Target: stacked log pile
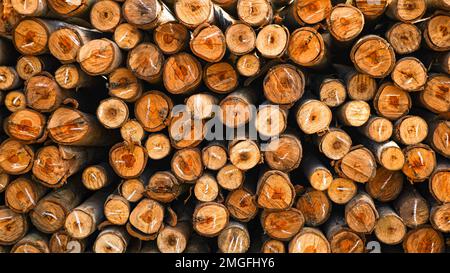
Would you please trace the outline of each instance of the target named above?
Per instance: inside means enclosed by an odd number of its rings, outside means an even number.
[[[0,5],[0,118],[3,124],[0,135],[0,252],[43,253],[206,252],[239,253],[369,252],[374,245],[383,252],[444,252],[450,249],[450,6],[450,0],[108,0],[101,1],[22,0],[2,0]],[[216,128],[211,130],[212,121],[218,121]],[[183,103],[184,111],[174,111]]]

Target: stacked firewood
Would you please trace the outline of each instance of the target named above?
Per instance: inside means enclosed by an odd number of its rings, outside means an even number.
[[[448,248],[450,225],[450,0],[182,0],[1,0],[0,5],[0,117],[3,123],[0,148],[0,252],[146,252],[296,253],[303,252],[368,252],[371,246],[385,252],[443,252]],[[184,111],[173,111],[182,104]]]

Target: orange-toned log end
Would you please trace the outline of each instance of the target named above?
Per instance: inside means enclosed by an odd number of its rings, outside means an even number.
[[[289,253],[330,253],[331,249],[330,245],[328,241],[321,231],[315,228],[305,227],[290,241],[289,246]]]
[[[292,208],[284,211],[274,212],[263,212],[261,216],[261,224],[265,232],[272,238],[277,239],[283,241],[288,241],[298,233],[302,229],[305,222],[305,218],[300,210]]]
[[[180,150],[176,152],[172,158],[171,163],[171,167],[172,171],[177,178],[183,181],[188,182],[193,182],[201,176],[203,172],[203,164],[201,158],[201,153],[198,149],[194,148],[186,148]]]
[[[10,139],[6,139],[0,146],[0,167],[4,172],[8,174],[15,175],[22,174],[27,172],[32,169],[33,163],[34,153],[32,149],[27,145],[20,142],[16,140]]]
[[[272,170],[266,172],[259,178],[257,192],[257,196],[256,201],[259,207],[266,209],[273,210],[279,210],[286,209],[292,206],[295,196],[295,191],[293,186],[288,176],[284,173],[280,171]]]
[[[127,60],[127,66],[134,74],[137,77],[148,82],[153,83],[157,82],[160,80],[163,67],[164,57],[161,52],[159,48],[155,45],[147,42],[148,43],[142,43],[138,45],[129,52]]]
[[[421,182],[428,178],[431,174],[435,168],[436,164],[436,158],[435,153],[429,146],[421,144],[411,145],[404,149],[404,153],[406,161],[402,169],[403,173],[407,176],[410,181],[415,182]]]
[[[378,200],[382,202],[387,202],[395,200],[398,196],[402,190],[403,186],[404,177],[400,171],[390,171],[383,167],[379,167],[376,171],[375,177],[366,183],[365,188],[368,194],[373,198]]]
[[[188,32],[187,28],[183,25],[179,23],[175,22],[169,22],[159,25],[153,32],[153,37],[155,42],[162,52],[166,54],[174,54],[179,52],[185,48],[189,39]]]
[[[163,93],[159,91],[149,91],[144,94],[136,101],[134,111],[136,118],[141,124],[146,131],[153,132],[159,131],[166,127],[170,114],[173,105],[172,101],[168,96]]]
[[[231,191],[228,195],[226,199],[225,204],[231,216],[235,219],[242,222],[248,222],[256,216],[258,212],[258,208],[254,196],[251,192],[244,188],[238,188],[238,189]]]
[[[178,53],[169,57],[165,63],[163,70],[163,82],[165,87],[167,91],[173,94],[180,94],[187,93],[191,91],[197,87],[200,83],[202,78],[202,69],[200,64],[198,60],[190,54],[182,52],[183,53]]]
[[[147,161],[148,156],[145,150],[142,146],[133,144],[122,143],[118,143],[111,148],[109,157],[109,161],[114,170],[116,174],[123,178],[133,178],[137,177],[144,171]]]
[[[31,109],[22,109],[24,110],[19,110],[10,115],[6,120],[4,124],[4,128],[6,132],[9,136],[18,140],[31,143],[37,141],[43,137],[45,129],[46,118],[38,112]]]
[[[208,203],[203,203],[197,206],[193,214],[193,227],[196,232],[201,235],[207,237],[213,237],[218,235],[228,225],[229,219],[229,213],[226,207],[221,204],[213,202],[206,202]]]
[[[221,29],[214,25],[200,25],[194,30],[193,35],[190,41],[190,47],[192,52],[198,57],[208,62],[217,62],[221,60],[225,54],[226,48],[225,36],[221,30]]]
[[[296,208],[302,212],[305,218],[305,224],[311,226],[316,226],[320,225],[326,221],[330,215],[332,206],[330,201],[325,193],[321,191],[310,189],[298,199],[296,204]]]
[[[445,242],[442,234],[435,230],[430,227],[422,227],[409,231],[406,237],[403,242],[403,248],[406,253],[440,253],[444,251],[445,247]]]
[[[129,223],[135,228],[139,231],[143,233],[148,235],[155,234],[159,231],[163,224],[164,212],[164,208],[161,204],[154,200],[145,198],[146,199],[142,199],[132,211],[129,219]]]

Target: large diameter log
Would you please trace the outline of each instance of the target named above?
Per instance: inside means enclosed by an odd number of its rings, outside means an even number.
[[[301,130],[306,134],[313,134],[325,131],[327,130],[331,122],[332,118],[332,113],[329,107],[324,103],[318,100],[312,99],[302,99],[298,105],[296,111],[296,115],[295,115],[297,123]]]
[[[393,245],[398,244],[403,241],[407,231],[407,228],[403,222],[402,218],[397,215],[394,210],[387,206],[377,207],[380,216],[375,226],[374,232],[379,241],[389,245]]]
[[[214,237],[220,234],[221,231],[225,229],[229,222],[229,213],[226,207],[220,203],[210,202],[200,204],[196,207],[192,217],[193,227],[196,232],[202,236],[207,237]]]
[[[399,171],[390,171],[383,167],[379,167],[374,178],[368,181],[365,185],[366,192],[373,198],[381,202],[387,202],[395,200],[401,192],[403,188],[403,184],[404,178],[403,174]]]
[[[396,120],[408,113],[412,105],[412,101],[410,95],[405,91],[399,88],[393,84],[388,82],[380,86],[377,92],[373,101],[373,104],[377,114],[390,120]]]
[[[17,72],[14,67],[4,66],[0,66],[0,91],[9,90],[17,88],[21,86],[22,82]]]
[[[386,14],[391,18],[405,22],[411,22],[421,18],[425,14],[426,8],[427,10],[426,0],[393,0],[395,1],[390,1],[387,9]]]
[[[166,226],[162,229],[158,235],[157,240],[157,245],[159,250],[163,253],[181,253],[185,250],[188,243],[192,228],[191,222],[186,221],[182,221],[177,223],[177,225],[173,227],[171,226]]]
[[[411,92],[414,91],[418,91],[422,89],[426,83],[427,79],[427,70],[424,65],[421,61],[413,57],[406,57],[397,61],[393,69],[391,76],[392,79],[395,84],[404,90]]]
[[[182,190],[182,185],[172,173],[167,171],[160,171],[153,174],[150,178],[146,186],[145,191],[146,196],[152,199],[163,203],[167,203],[171,202],[179,196]]]
[[[95,240],[93,247],[94,253],[125,253],[127,249],[128,245],[130,241],[130,235],[126,231],[124,227],[113,226],[109,226],[102,230],[99,234]]]
[[[241,23],[237,23],[228,27],[225,32],[226,43],[227,47],[230,51],[232,53],[239,56],[244,55],[251,52],[255,49],[256,45],[256,34],[253,28],[247,24]]]
[[[162,24],[158,25],[153,31],[153,39],[160,50],[165,54],[175,54],[185,49],[188,43],[189,39],[189,33],[187,29],[183,24],[176,22],[169,22]]]
[[[163,82],[165,87],[167,91],[173,94],[183,94],[188,93],[198,87],[201,81],[202,77],[202,68],[198,60],[194,57],[188,53],[181,52],[176,54],[169,57],[166,61],[163,68]]]
[[[238,86],[239,82],[238,73],[234,67],[230,63],[226,62],[221,62],[217,63],[209,64],[204,68],[203,79],[206,86],[212,91],[216,93],[223,94],[232,92]]]
[[[344,204],[348,203],[357,193],[358,188],[355,182],[349,179],[343,178],[335,178],[330,184],[327,190],[327,194],[330,200],[337,204],[343,205]]]
[[[19,240],[25,236],[28,230],[28,222],[25,214],[20,214],[15,212],[9,208],[5,206],[0,206],[0,245],[12,245],[19,241]]]
[[[44,196],[48,189],[35,182],[24,177],[20,177],[8,184],[5,193],[5,201],[6,205],[14,211],[20,213],[26,213],[35,208],[39,200]]]
[[[439,202],[446,203],[450,202],[450,164],[444,159],[439,158],[435,171],[431,175],[429,179],[429,191],[435,199]]]
[[[435,51],[442,51],[444,52],[450,50],[450,44],[448,40],[448,35],[449,35],[447,31],[450,18],[450,16],[443,14],[438,14],[434,16],[429,20],[425,24],[423,32],[423,36],[427,46],[431,49]]]
[[[261,175],[258,181],[257,188],[257,196],[256,201],[259,207],[270,210],[281,210],[286,209],[291,207],[294,202],[295,196],[295,191],[293,186],[287,174],[280,171],[275,170],[267,171]]]
[[[105,217],[108,221],[114,225],[125,225],[129,218],[131,211],[131,206],[129,201],[122,196],[115,194],[110,194],[107,198],[104,203],[103,212],[104,210]]]
[[[269,0],[249,0],[251,1],[238,0],[236,10],[237,8],[237,13],[240,20],[249,25],[253,27],[260,27],[268,24],[272,21],[273,15],[273,9]]]
[[[225,54],[226,48],[225,36],[222,31],[218,27],[214,25],[202,24],[195,29],[192,34],[190,41],[190,47],[192,52],[198,57],[208,62],[217,62],[221,60]]]
[[[194,194],[197,200],[201,201],[202,202],[209,202],[213,201],[218,197],[219,193],[219,185],[216,179],[213,175],[209,173],[204,173],[196,182],[194,188]]]
[[[36,206],[29,214],[31,221],[36,228],[42,232],[47,233],[53,233],[64,227],[65,220],[70,211],[82,202],[87,192],[78,181],[72,181],[63,187],[55,190],[49,193],[38,202]]]
[[[68,91],[60,88],[55,79],[51,74],[46,72],[43,72],[39,74],[32,77],[26,81],[24,88],[27,104],[29,107],[41,112],[52,112],[56,110],[69,95]]]
[[[82,253],[85,251],[86,245],[86,240],[82,239],[81,240],[70,237],[65,231],[58,231],[54,233],[53,233],[49,241],[49,246],[51,254],[52,253]]]
[[[148,82],[153,83],[160,81],[163,70],[164,57],[161,52],[157,46],[151,43],[141,43],[134,48],[128,53],[127,62],[127,66],[134,74],[137,77]]]
[[[336,214],[329,219],[325,225],[326,237],[330,243],[331,253],[365,253],[365,242],[364,237],[356,232],[352,231],[346,224],[344,217],[341,215]]]
[[[64,226],[68,234],[72,237],[78,239],[82,239],[86,238],[90,235],[96,230],[98,225],[102,222],[104,218],[103,209],[103,203],[105,199],[109,194],[109,190],[100,190],[95,193],[85,201],[81,204],[75,208],[67,215]]]
[[[171,153],[172,149],[172,148],[169,137],[168,137],[164,134],[160,133],[156,133],[154,134],[150,134],[145,143],[145,147],[149,158],[154,160],[158,160],[162,159],[166,157]]]
[[[300,140],[296,135],[288,133],[284,133],[277,138],[271,139],[267,144],[263,150],[265,163],[272,169],[279,170],[285,172],[289,172],[295,170],[299,166],[303,156],[303,151],[302,144]]]
[[[411,182],[422,182],[428,178],[434,170],[436,166],[436,156],[434,151],[428,146],[424,144],[417,144],[415,145],[411,145],[404,148],[403,152],[405,156],[405,163],[402,169],[403,172]]]
[[[429,216],[429,206],[427,202],[412,186],[407,186],[409,187],[405,187],[401,194],[394,203],[397,214],[402,218],[405,225],[411,228],[415,228],[428,222]]]
[[[111,137],[111,134],[91,115],[72,108],[64,107],[60,107],[52,113],[47,124],[47,128],[50,136],[54,142],[65,145],[96,146],[104,146],[115,142],[115,137]]]
[[[445,248],[445,242],[442,233],[428,226],[424,226],[409,231],[406,236],[403,242],[403,248],[406,253],[440,253],[444,252]]]
[[[267,73],[264,79],[263,85],[264,91],[264,96],[271,102],[275,104],[285,105],[288,106],[293,104],[297,101],[303,96],[305,84],[305,77],[302,71],[295,67],[291,65],[287,64],[281,64],[271,68]]]
[[[289,246],[289,253],[330,253],[331,249],[330,245],[327,239],[324,235],[320,230],[315,228],[305,227],[290,241]]]
[[[412,145],[420,143],[427,137],[428,133],[428,124],[424,119],[419,116],[408,115],[401,118],[396,121],[394,131],[393,138],[399,142],[405,145]]]
[[[330,13],[327,19],[327,23],[328,29],[335,39],[339,42],[347,42],[351,41],[357,37],[362,31],[364,27],[364,16],[362,12],[357,8],[351,5],[345,4],[338,4],[332,8]]]
[[[250,247],[251,241],[249,232],[246,226],[240,223],[236,222],[230,222],[226,228],[222,230],[218,237],[218,247],[221,253],[243,253],[247,252]]]
[[[174,12],[179,22],[186,26],[186,27],[190,29],[194,29],[200,25],[204,23],[212,23],[214,20],[214,7],[213,3],[209,0],[180,0],[174,2]]]
[[[90,21],[93,27],[100,31],[105,32],[113,32],[119,24],[121,20],[121,7],[118,3],[114,1],[107,0],[105,1],[101,1],[97,2],[91,7],[90,14]]]
[[[322,68],[327,65],[327,46],[325,41],[323,35],[319,33],[316,29],[309,27],[303,27],[294,31],[290,37],[289,44],[287,49],[287,53],[290,59],[295,63],[302,66],[318,68]]]
[[[144,170],[147,163],[148,157],[144,147],[139,145],[130,143],[123,142],[115,144],[110,150],[109,153],[109,162],[116,174],[121,177],[127,179],[131,178],[135,178],[142,174]]]
[[[367,74],[375,78],[383,78],[390,74],[394,67],[396,61],[395,58],[395,54],[389,43],[381,37],[373,35],[369,35],[363,37],[356,42],[351,50],[350,57],[356,68],[359,72]]]
[[[31,109],[25,109],[20,110],[16,111],[6,118],[4,122],[4,129],[6,133],[12,138],[19,140],[25,143],[30,143],[39,142],[46,138],[45,129],[46,117],[40,113]]]
[[[450,101],[447,95],[449,91],[448,83],[450,80],[450,76],[443,74],[433,74],[428,77],[428,80],[425,86],[423,91],[419,93],[418,98],[419,102],[427,109],[435,113],[444,113],[450,111]]]
[[[309,188],[297,201],[296,208],[301,211],[304,216],[305,220],[305,224],[309,226],[318,226],[326,222],[330,215],[332,209],[332,205],[326,194],[324,192],[316,190]]]
[[[348,178],[357,182],[361,183],[365,183],[370,180],[375,176],[376,172],[376,160],[373,154],[367,148],[359,146],[355,146],[349,153],[345,155],[342,159],[338,161],[335,167],[338,173],[341,173]]]
[[[217,182],[223,189],[230,190],[230,191],[235,190],[240,187],[244,184],[245,175],[243,171],[234,165],[232,164],[227,164],[217,172],[216,179],[217,177]]]
[[[86,16],[88,12],[92,6],[96,1],[89,0],[69,1],[51,0],[47,0],[48,4],[51,10],[63,17],[75,17],[73,16],[79,17]]]
[[[0,167],[5,173],[13,175],[17,175],[27,173],[33,166],[34,151],[27,145],[19,141],[12,139],[7,139],[1,143],[0,148]]]
[[[32,231],[24,237],[13,246],[11,250],[11,253],[48,253],[50,252],[48,244],[48,240],[47,236],[41,233],[36,231]]]
[[[108,74],[118,67],[122,62],[122,54],[119,48],[116,43],[105,38],[92,40],[80,47],[77,57],[77,61],[80,65],[84,72],[88,74],[93,76],[102,75]]]
[[[374,229],[377,221],[379,217],[379,214],[377,210],[371,197],[365,193],[362,192],[357,195],[349,202],[345,205],[345,217],[347,225],[355,232],[364,233],[371,233]]]
[[[408,54],[417,51],[420,47],[421,40],[422,36],[421,32],[419,28],[413,24],[409,23],[398,22],[390,27],[385,35],[388,41],[392,46],[395,52],[399,54]]]
[[[302,229],[305,222],[305,218],[300,210],[294,208],[290,208],[290,209],[282,211],[276,211],[272,212],[268,211],[264,211],[261,215],[261,224],[266,234],[272,238],[283,241],[288,241],[298,233]]]
[[[224,204],[227,208],[231,217],[241,222],[248,222],[254,218],[258,214],[258,209],[254,194],[248,189],[245,186],[232,191],[228,194]]]
[[[171,162],[171,168],[173,173],[176,177],[182,181],[186,182],[191,183],[193,182],[201,176],[203,172],[203,164],[201,158],[201,152],[196,148],[185,148],[177,151],[173,156]]]

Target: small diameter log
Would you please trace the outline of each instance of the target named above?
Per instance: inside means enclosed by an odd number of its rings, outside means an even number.
[[[107,198],[104,204],[104,209],[103,207],[104,214],[107,220],[114,225],[125,225],[129,218],[131,211],[131,207],[129,201],[123,197],[115,194],[110,194]]]
[[[47,236],[41,233],[36,231],[32,231],[24,237],[13,246],[10,253],[48,253],[50,252],[48,244],[48,240]]]
[[[384,142],[390,139],[393,133],[393,125],[390,120],[383,117],[371,116],[366,123],[358,128],[359,132],[361,133],[369,139],[376,142]]]
[[[271,170],[263,173],[260,177],[258,181],[257,188],[256,200],[258,207],[260,207],[269,210],[282,210],[290,208],[294,202],[295,196],[295,190],[287,174],[277,170]]]
[[[263,211],[261,215],[261,225],[267,235],[274,239],[284,241],[288,241],[298,233],[302,229],[305,222],[305,218],[300,210],[293,208],[287,209],[289,210],[271,212],[267,211]]]
[[[31,169],[33,165],[34,151],[27,145],[19,141],[12,139],[7,139],[1,143],[0,148],[0,167],[5,173],[13,175],[17,175],[26,173]]]
[[[222,123],[228,127],[233,128],[237,128],[242,126],[246,124],[254,118],[254,105],[256,100],[254,90],[243,88],[235,91],[223,98],[219,105],[220,109],[219,117]]]
[[[435,113],[445,113],[450,111],[450,101],[447,94],[449,93],[448,83],[450,80],[450,76],[443,74],[433,74],[428,77],[428,80],[423,91],[419,93],[419,102],[426,108],[431,111]]]
[[[265,163],[272,169],[278,170],[284,172],[289,172],[295,170],[299,165],[302,160],[303,155],[303,151],[302,144],[300,140],[296,135],[288,133],[284,133],[278,137],[270,140],[266,145],[263,150]]]
[[[327,65],[327,51],[326,44],[323,37],[316,29],[309,27],[303,27],[294,31],[291,35],[288,46],[287,53],[290,59],[295,63],[302,66],[317,68],[321,68]]]
[[[14,67],[4,66],[0,66],[0,91],[2,91],[14,89],[20,87],[22,84],[22,82],[19,75],[15,69]]]
[[[203,80],[208,89],[216,93],[223,94],[229,93],[233,91],[238,85],[239,81],[239,77],[237,72],[233,66],[227,62],[221,62],[217,63],[209,64],[204,68],[203,76]]]
[[[361,183],[365,183],[375,177],[376,171],[376,160],[373,154],[367,148],[359,146],[354,146],[349,153],[345,155],[342,159],[338,161],[335,167],[337,172],[354,181]]]
[[[374,229],[379,216],[378,212],[371,197],[365,193],[361,192],[355,196],[352,200],[347,203],[345,207],[345,217],[347,225],[355,232],[368,234],[372,232]]]
[[[47,0],[47,2],[51,10],[59,15],[63,17],[83,17],[87,15],[92,6],[96,1],[89,0],[69,1],[51,0]]]
[[[289,30],[284,26],[276,24],[269,24],[271,25],[264,26],[258,33],[256,40],[256,47],[262,56],[269,59],[278,58],[282,57],[287,49],[288,45],[289,37]]]
[[[168,126],[169,137],[174,148],[179,149],[191,147],[195,147],[199,145],[205,137],[205,128],[204,123],[201,119],[196,119],[194,115],[190,111],[185,108],[184,111],[180,111],[176,108],[171,114],[170,122]]]
[[[202,150],[202,160],[203,164],[207,169],[211,170],[216,171],[224,167],[227,162],[227,151],[226,147],[222,144],[217,142],[211,142],[213,143],[208,143]]]
[[[412,101],[410,95],[405,91],[399,88],[391,83],[385,83],[380,86],[377,92],[373,101],[374,109],[376,110],[377,114],[390,120],[396,120],[401,117],[408,113],[412,105]]]
[[[302,159],[302,163],[300,167],[303,172],[311,185],[315,189],[322,191],[326,190],[330,185],[333,179],[332,173],[328,169],[320,160],[314,153],[314,151],[308,149],[306,150]]]
[[[142,126],[138,121],[134,120],[129,120],[124,123],[120,129],[120,133],[123,140],[129,143],[141,143],[145,135],[145,132]],[[146,144],[146,148],[148,148],[147,146]]]
[[[347,90],[345,85],[338,79],[327,78],[323,80],[318,88],[319,93],[318,95],[321,101],[325,103],[329,107],[336,107],[342,104],[346,100],[347,94]]]
[[[375,78],[383,78],[390,74],[394,67],[396,61],[395,58],[395,54],[389,43],[381,37],[373,35],[367,35],[358,40],[354,45],[350,53],[350,57],[356,68],[359,72],[367,74]]]
[[[78,65],[72,64],[67,64],[62,66],[55,71],[55,79],[59,86],[65,89],[77,89],[83,87],[87,87],[93,82],[93,78],[84,73]]]
[[[443,235],[438,231],[428,226],[424,226],[409,231],[405,237],[403,241],[403,248],[406,253],[440,253],[444,252],[445,248],[445,243]]]
[[[423,141],[427,137],[428,131],[428,124],[424,119],[419,116],[408,115],[401,118],[396,121],[394,131],[393,138],[397,141],[405,145],[410,145],[417,144]]]
[[[197,200],[201,201],[202,202],[209,202],[213,201],[218,197],[219,191],[219,186],[217,181],[215,177],[209,173],[204,173],[196,182],[194,188],[194,194]]]
[[[386,13],[389,17],[400,21],[407,22],[411,22],[421,18],[424,14],[427,8],[426,0],[395,0],[390,2],[387,8]]]
[[[286,253],[286,248],[283,242],[279,241],[280,240],[268,239],[263,244],[260,251],[262,253],[274,253],[272,254],[279,253]]]
[[[144,40],[144,33],[136,27],[131,24],[126,23],[122,23],[117,26],[114,31],[113,39],[114,41],[119,47],[120,48],[124,50],[130,50],[134,48]]]
[[[439,153],[445,157],[450,158],[450,122],[446,120],[438,120],[429,122],[429,133],[426,141],[427,141],[434,150]]]
[[[347,4],[338,4],[332,8],[330,13],[327,19],[327,23],[328,29],[336,41],[341,42],[348,42],[354,40],[362,31],[364,27],[365,22],[363,13],[357,8],[351,5]]]
[[[97,237],[93,245],[93,249],[94,253],[125,253],[130,242],[130,235],[126,231],[124,227],[113,226],[109,226],[102,230]]]
[[[196,180],[202,175],[203,171],[203,166],[201,158],[201,153],[199,149],[195,148],[186,148],[177,151],[173,156],[171,162],[171,169],[174,175],[180,180],[188,183],[192,183]]]
[[[356,183],[349,179],[343,178],[335,178],[330,184],[330,185],[327,190],[327,194],[330,200],[337,204],[342,205],[348,203],[357,193],[358,188],[357,187]]]
[[[402,169],[405,162],[405,157],[401,149],[395,141],[389,141],[381,143],[375,142],[363,137],[359,141],[372,152],[376,159],[379,164],[385,168],[392,171],[396,171]]]
[[[332,205],[326,194],[322,191],[316,190],[309,188],[297,201],[296,208],[302,212],[304,216],[305,220],[305,224],[309,226],[318,226],[326,222],[330,215],[332,209]]]
[[[76,181],[69,181],[71,182],[61,188],[55,190],[49,193],[39,201],[34,209],[29,214],[32,224],[40,231],[46,233],[53,233],[63,228],[66,218],[70,211],[81,203],[86,196],[87,191],[82,188],[81,184]]]
[[[225,201],[225,205],[227,208],[231,216],[235,219],[241,222],[248,222],[252,220],[258,213],[258,209],[254,194],[244,186],[235,190],[231,191],[227,196]]]
[[[250,247],[251,241],[249,232],[246,226],[238,222],[230,222],[224,230],[222,230],[218,237],[218,247],[221,253],[246,253]]]
[[[216,176],[218,184],[223,188],[227,190],[234,190],[242,186],[244,182],[245,176],[244,172],[240,169],[234,165],[230,164],[227,164],[218,171]]]
[[[288,249],[289,253],[331,253],[331,248],[329,242],[320,230],[315,228],[305,227],[290,241]]]
[[[236,8],[239,19],[243,22],[253,27],[261,27],[268,24],[272,21],[273,17],[273,9],[269,0],[238,0]]]
[[[65,231],[58,231],[54,233],[53,234],[49,241],[49,248],[51,253],[83,253],[85,250],[86,244],[85,240],[81,240],[70,237]]]
[[[118,68],[111,72],[109,76],[109,86],[108,84],[109,91],[109,95],[116,97],[123,100],[127,102],[132,102],[136,101],[140,96],[141,98],[143,88],[142,84],[133,73],[133,72],[126,68]]]
[[[401,243],[407,232],[407,228],[403,222],[402,218],[397,215],[394,210],[387,206],[377,207],[379,214],[379,218],[375,226],[374,232],[376,236],[379,241],[385,244],[391,245],[395,245]]]
[[[326,237],[330,243],[331,253],[365,253],[365,238],[360,234],[351,230],[347,225],[345,219],[340,215],[334,215],[329,219],[325,225]]]
[[[172,150],[172,145],[171,147],[170,139],[164,134],[160,133],[156,133],[154,134],[150,134],[145,143],[145,147],[149,158],[155,160],[159,160],[164,158],[168,156]]]
[[[297,123],[302,131],[306,134],[313,134],[325,131],[327,130],[331,122],[332,118],[332,113],[329,107],[324,103],[318,100],[312,99],[303,99],[298,105],[295,116]]]
[[[450,216],[450,203],[440,205],[436,205],[431,208],[430,215],[430,221],[433,227],[437,230],[446,233],[450,232],[450,224],[448,220]]]
[[[288,106],[291,105],[297,101],[303,96],[305,85],[305,77],[302,71],[292,65],[286,64],[281,64],[271,68],[267,73],[264,79],[263,85],[264,89],[264,95],[266,99],[275,104],[279,104]]]
[[[258,145],[256,142],[250,139],[239,139],[239,138],[230,142],[228,149],[229,158],[231,163],[235,166],[241,170],[245,171],[254,168],[258,164],[262,162],[262,155]]]
[[[192,217],[193,227],[196,232],[200,235],[206,237],[214,237],[220,234],[227,226],[229,222],[229,213],[226,207],[220,203],[210,202],[200,204],[196,207]]]
[[[47,187],[54,188],[60,187],[66,183],[68,178],[82,169],[92,160],[94,156],[93,151],[90,151],[83,147],[74,147],[59,145],[61,146],[50,145],[40,148],[36,154],[32,170],[33,177],[39,182]]]
[[[168,55],[175,54],[185,49],[188,43],[189,39],[189,33],[187,29],[183,24],[176,22],[168,22],[158,26],[153,32],[153,39],[155,43],[158,47],[163,53]]]
[[[444,52],[450,50],[450,44],[448,40],[448,33],[445,31],[448,29],[448,25],[450,18],[447,13],[447,16],[444,12],[443,14],[438,14],[434,16],[429,20],[425,24],[423,31],[423,36],[427,46],[432,50],[437,51]]]
[[[400,196],[396,200],[394,205],[397,213],[403,220],[404,224],[410,228],[415,228],[424,224],[428,222],[429,216],[429,206],[427,202],[413,187],[409,185],[408,187],[405,187]]]
[[[208,62],[219,62],[223,57],[226,51],[226,47],[225,36],[221,30],[221,29],[214,25],[202,24],[195,29],[192,34],[190,41],[190,48],[194,55]]]
[[[435,170],[430,177],[429,182],[429,191],[436,200],[436,201],[444,203],[450,203],[450,164],[442,158],[439,158],[437,165]]]
[[[352,146],[352,140],[350,136],[343,130],[336,128],[331,128],[325,132],[317,138],[317,144],[320,151],[322,153],[328,158],[332,160],[338,160],[344,157],[350,150]]]
[[[147,164],[148,156],[145,148],[137,144],[122,142],[123,143],[118,143],[111,148],[109,152],[109,162],[116,174],[121,177],[125,179],[135,178],[142,174]]]
[[[436,166],[436,157],[435,153],[429,146],[422,144],[418,144],[414,145],[411,145],[405,148],[404,148],[403,152],[406,160],[404,165],[402,169],[403,172],[411,182],[422,182],[428,178],[434,170]]]
[[[381,202],[389,202],[394,200],[398,197],[401,192],[403,188],[403,184],[404,178],[403,174],[399,171],[390,171],[383,167],[379,167],[374,178],[368,181],[365,185],[366,192],[373,198]]]
[[[377,90],[377,83],[374,78],[367,74],[358,72],[353,67],[349,67],[335,64],[334,67],[338,71],[340,78],[344,81],[347,88],[347,94],[350,99],[355,100],[359,100],[368,101],[373,99]]]
[[[112,41],[105,38],[92,40],[80,47],[77,57],[77,61],[80,65],[84,72],[92,76],[105,75],[110,73],[119,66],[122,62],[122,54],[119,47]]]
[[[188,53],[181,52],[174,55],[171,55],[166,61],[163,68],[163,80],[164,86],[169,93],[176,94],[183,94],[188,93],[196,89],[200,83],[202,78],[202,68],[198,60],[193,56]]]
[[[109,190],[101,190],[96,192],[84,202],[72,210],[68,215],[66,219],[64,227],[68,234],[72,237],[78,239],[82,239],[86,238],[90,235],[96,230],[98,225],[104,220],[103,207],[104,201],[109,194]]]
[[[97,108],[96,114],[97,118],[104,127],[108,129],[116,129],[120,127],[128,120],[129,112],[128,107],[126,103],[120,99],[116,98],[108,98],[101,101]]]
[[[236,69],[239,73],[241,75],[247,77],[251,77],[257,75],[260,71],[262,64],[261,66],[261,61],[257,54],[255,53],[250,53],[239,57],[239,58],[236,63]]]
[[[173,10],[179,22],[186,26],[188,28],[192,30],[204,23],[213,23],[215,15],[214,14],[214,4],[209,0],[178,0],[180,1],[175,1]]]
[[[20,57],[17,61],[16,70],[21,79],[26,80],[30,79],[31,77],[44,71],[54,70],[53,64],[50,63],[54,60],[47,55],[41,56],[36,56],[26,55]]]
[[[422,39],[422,35],[419,28],[413,24],[409,23],[398,22],[389,28],[386,34],[386,38],[392,46],[394,50],[397,54],[408,54],[412,53],[416,51],[420,48],[420,44]]]
[[[89,146],[105,146],[115,142],[115,137],[109,132],[98,122],[94,116],[68,107],[61,107],[52,113],[47,123],[47,129],[52,140],[57,143],[66,145]]]
[[[81,180],[83,184],[87,189],[92,190],[98,190],[107,186],[115,182],[115,178],[114,173],[108,163],[102,163],[97,165],[92,165],[88,167],[83,170]]]
[[[133,179],[129,179],[123,180],[120,185],[119,183],[118,189],[118,193],[119,192],[121,196],[131,203],[134,203],[142,199],[143,196],[145,191],[145,187],[144,183],[142,179],[135,178]]]
[[[391,75],[393,82],[402,89],[410,92],[422,90],[427,80],[427,70],[421,61],[415,58],[411,57],[406,57],[397,61]]]
[[[386,0],[375,1],[369,0],[356,0],[351,2],[363,13],[366,19],[371,21],[376,19],[382,15],[383,15],[390,1]]]
[[[48,44],[51,33],[57,30],[63,23],[56,21],[46,20],[38,18],[28,18],[21,21],[15,26],[13,34],[13,42],[16,48],[21,54],[26,55],[38,55],[48,52]]]
[[[31,109],[26,108],[14,112],[9,116],[5,119],[3,127],[6,134],[12,138],[16,139],[25,143],[32,143],[39,142],[46,138],[45,128],[46,122],[46,117],[40,113]]]
[[[157,240],[157,244],[158,248],[161,253],[182,253],[186,249],[192,229],[192,224],[187,221],[178,222],[176,226],[166,226],[162,229],[158,235]]]
[[[256,45],[256,34],[252,27],[246,24],[242,23],[237,23],[228,27],[226,31],[225,30],[226,43],[228,50],[233,54],[239,56],[247,54],[251,52],[255,49]]]
[[[17,90],[18,91],[11,91],[7,93],[4,99],[4,104],[7,109],[11,112],[15,112],[19,110],[25,109],[27,105],[25,94],[21,91]]]
[[[28,230],[28,222],[25,214],[20,214],[15,212],[9,208],[5,206],[0,206],[0,245],[12,245],[19,241],[19,240],[25,236]]]
[[[60,88],[55,79],[49,72],[43,72],[39,74],[32,77],[25,82],[24,88],[24,92],[26,97],[27,105],[31,108],[41,112],[52,112],[56,110],[69,95],[67,91]]]
[[[170,203],[179,196],[182,190],[182,185],[172,173],[168,171],[158,171],[151,176],[148,182],[145,187],[145,194],[147,197],[162,203]]]
[[[126,0],[122,7],[122,11],[124,19],[129,23],[139,28],[147,30],[152,29],[164,23],[171,21],[175,21],[174,17],[169,10],[163,3],[158,0]]]
[[[258,107],[258,111],[256,115],[255,124],[256,129],[260,136],[267,139],[277,137],[285,131],[287,127],[288,119],[287,121],[288,114],[287,110],[279,107],[279,105],[275,105],[268,103],[263,103]]]
[[[134,48],[128,53],[127,62],[127,66],[133,73],[137,77],[141,79],[150,83],[155,83],[160,81],[163,70],[164,56],[155,44],[145,42],[138,45]]]
[[[121,20],[121,6],[117,2],[108,0],[103,0],[105,1],[100,1],[93,4],[90,11],[90,21],[93,27],[100,31],[105,32],[113,32],[119,24]]]

